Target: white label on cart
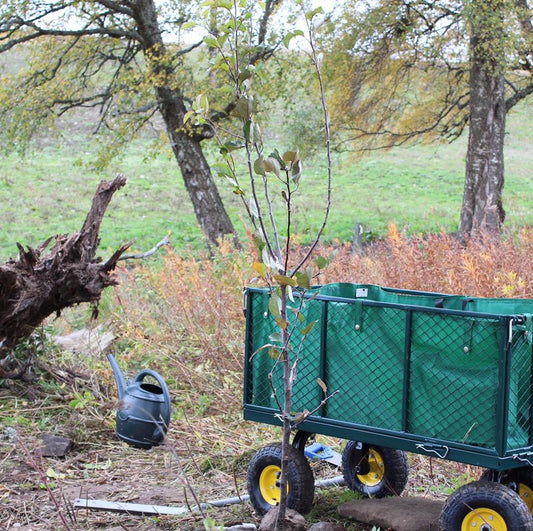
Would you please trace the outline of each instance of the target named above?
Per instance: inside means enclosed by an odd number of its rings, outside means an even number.
[[[368,295],[368,289],[366,288],[357,288],[356,291],[356,298],[367,297]]]

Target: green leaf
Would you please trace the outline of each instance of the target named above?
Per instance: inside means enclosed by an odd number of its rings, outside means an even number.
[[[270,298],[268,307],[271,314],[275,317],[279,317],[280,315],[280,307],[281,301],[278,295],[272,294]]]
[[[196,116],[196,112],[193,110],[189,111],[184,115],[183,121],[184,125],[194,116]]]
[[[283,275],[274,275],[274,278],[279,285],[294,286],[298,285],[297,284],[296,280],[290,277]]]
[[[321,256],[318,256],[314,261],[316,265],[320,270],[325,268],[327,266],[328,262],[328,261],[325,257]]]
[[[219,162],[212,165],[211,167],[218,176],[222,176],[228,178],[232,184],[236,184],[236,182],[233,173],[227,163],[223,162]]]
[[[297,161],[291,165],[291,177],[294,183],[298,184],[301,177],[302,172],[302,168],[301,161],[299,160]]]
[[[253,74],[251,70],[247,69],[246,69],[239,73],[238,79],[239,83],[242,83],[248,79],[250,79],[251,78]]]
[[[231,141],[227,141],[222,145],[221,150],[223,149],[227,152],[230,152],[238,150],[242,148],[243,144],[239,142]]]
[[[304,35],[304,32],[301,30],[296,30],[296,31],[288,33],[283,39],[283,43],[286,48],[288,48],[291,40],[295,37]]]
[[[216,48],[218,47],[218,43],[217,38],[214,37],[210,35],[206,35],[203,39],[204,44],[212,48]]]
[[[245,124],[244,122],[243,130],[244,136],[247,143],[251,142],[251,137],[250,132],[251,134],[252,121],[250,120],[246,120]]]
[[[253,240],[255,245],[259,251],[261,251],[265,248],[265,244],[266,245],[264,241],[260,236],[261,235],[254,234],[253,236]]]
[[[322,7],[318,7],[313,10],[309,12],[305,15],[308,20],[312,20],[317,14],[323,14],[324,12],[324,11]]]
[[[306,289],[310,288],[310,278],[307,272],[299,272],[295,274],[297,281],[299,287]]]
[[[263,159],[260,157],[254,161],[253,168],[255,173],[259,175],[264,175],[265,173],[265,171],[263,165]]]
[[[279,164],[281,168],[285,170],[285,162],[283,158],[277,149],[275,149],[270,155],[270,157],[276,160]]]
[[[243,119],[249,119],[252,113],[253,107],[253,103],[251,99],[245,98],[243,97],[238,100],[235,105],[231,113],[238,118]]]
[[[258,124],[254,122],[253,127],[251,133],[252,133],[252,137],[254,141],[260,143],[261,141],[261,130],[259,124]]]
[[[312,331],[315,326],[317,322],[318,321],[313,321],[310,323],[301,330],[302,335],[306,336],[307,335]]]

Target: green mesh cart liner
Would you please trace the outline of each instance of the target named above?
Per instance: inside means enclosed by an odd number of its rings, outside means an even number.
[[[533,463],[532,395],[532,328],[533,300],[480,298],[385,288],[373,285],[339,283],[317,287],[295,295],[294,308],[303,300],[304,323],[290,321],[291,345],[300,352],[293,392],[293,413],[307,411],[314,412],[298,429],[388,446],[494,468],[511,468]],[[244,293],[247,322],[245,364],[244,409],[246,419],[279,425],[279,404],[283,401],[282,366],[261,347],[272,343],[278,328],[268,309],[270,293],[267,289],[250,288]],[[327,384],[328,393],[338,392],[321,406],[325,394],[317,379]],[[299,331],[314,320],[317,324],[304,339]]]

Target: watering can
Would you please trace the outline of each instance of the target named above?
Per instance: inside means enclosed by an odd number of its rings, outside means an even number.
[[[126,382],[118,365],[112,354],[108,354],[108,359],[113,370],[118,390],[119,404],[116,417],[116,431],[119,438],[134,447],[147,449],[159,444],[163,441],[170,421],[171,405],[169,390],[164,380],[157,372],[148,369],[142,370],[131,382]],[[148,376],[154,378],[159,385],[143,381]]]

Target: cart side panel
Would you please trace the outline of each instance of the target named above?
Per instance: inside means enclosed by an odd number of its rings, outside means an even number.
[[[501,325],[499,320],[465,317],[455,315],[420,312],[414,312],[411,351],[411,369],[409,407],[409,431],[413,433],[423,433],[429,437],[491,447],[495,447],[497,440],[497,410],[499,383],[500,341]]]
[[[271,348],[262,348],[269,344],[276,344],[273,334],[279,333],[279,328],[268,310],[269,294],[267,290],[248,290],[247,317],[252,324],[247,352],[250,374],[248,380],[251,387],[248,394],[250,403],[254,405],[273,408],[279,413],[278,403],[283,404],[283,366],[270,354]],[[303,323],[294,323],[296,317],[294,313],[289,313],[290,326],[295,324],[296,330],[293,335],[291,343],[298,352],[302,361],[298,365],[297,377],[294,384],[292,410],[298,412],[313,410],[318,407],[324,396],[316,378],[324,378],[321,335],[322,304],[318,301],[307,301],[302,312],[305,319]],[[317,325],[304,339],[298,331],[313,321],[317,321]]]
[[[514,327],[512,341],[512,356],[510,362],[510,383],[509,406],[508,448],[512,450],[533,445],[533,426],[532,422],[533,406],[532,400],[533,378],[533,367],[531,323],[532,316],[528,314],[528,327],[518,326]]]
[[[477,299],[384,289],[374,286],[340,284],[321,287],[318,295],[308,291],[303,309],[304,323],[295,322],[295,314],[289,314],[296,331],[291,337],[292,349],[298,352],[300,359],[293,391],[293,412],[313,411],[312,423],[324,422],[324,433],[328,434],[334,424],[343,425],[367,437],[369,433],[393,433],[398,438],[405,437],[413,451],[423,451],[431,441],[445,449],[456,447],[461,451],[466,447],[500,456],[529,451],[533,443],[532,352],[531,315],[527,318],[527,325],[510,325],[512,318],[497,312],[533,311],[533,301],[502,302],[498,299]],[[280,330],[268,310],[269,290],[252,289],[247,291],[248,303],[247,365],[245,404],[251,406],[264,421],[277,423],[278,404],[283,402],[282,366],[261,347],[273,342],[271,336]],[[338,392],[319,409],[324,393],[316,378],[326,382],[328,393]],[[303,341],[298,330],[315,320],[317,324]],[[510,329],[512,342],[508,343]]]
[[[404,342],[406,312],[400,309],[370,306],[353,302],[328,302],[327,350],[327,384],[330,392],[340,391],[327,402],[327,414],[328,418],[394,430],[402,430],[402,405],[404,370]]]

